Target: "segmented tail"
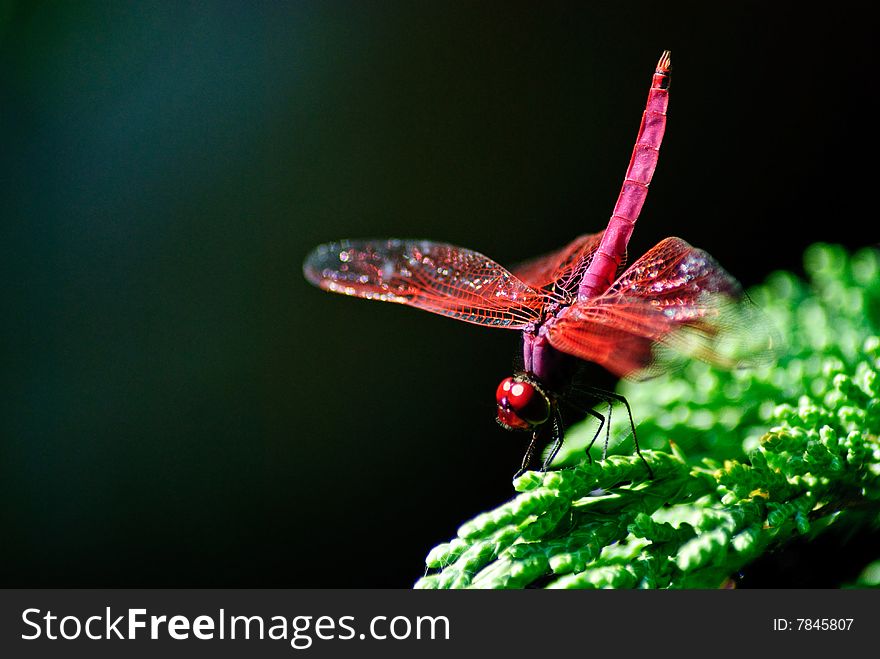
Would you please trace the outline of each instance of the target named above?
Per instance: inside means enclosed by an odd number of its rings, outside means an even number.
[[[606,231],[589,267],[582,278],[578,291],[579,300],[588,299],[602,293],[611,285],[619,265],[622,261],[636,221],[646,198],[649,184],[657,165],[659,150],[665,131],[671,61],[671,53],[667,49],[661,56],[656,67],[637,138],[621,190]]]

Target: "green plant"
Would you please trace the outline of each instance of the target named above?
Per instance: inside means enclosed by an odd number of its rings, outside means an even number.
[[[675,374],[634,385],[622,383],[619,388],[637,411],[639,440],[656,477],[649,481],[644,465],[634,455],[615,455],[544,473],[528,472],[513,483],[520,494],[496,509],[482,514],[461,526],[455,539],[432,550],[425,562],[435,571],[416,582],[416,588],[514,588],[538,585],[554,588],[716,588],[765,551],[781,547],[798,537],[812,538],[832,527],[878,525],[880,498],[880,254],[870,248],[849,256],[842,247],[819,244],[807,249],[804,261],[809,283],[781,271],[749,293],[783,333],[786,347],[775,364],[755,370],[727,372],[694,361]],[[557,462],[570,464],[595,429],[584,424],[569,431],[567,454]],[[853,586],[876,585],[880,580],[874,563]]]

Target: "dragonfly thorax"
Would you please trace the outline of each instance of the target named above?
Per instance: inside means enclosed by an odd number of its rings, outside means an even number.
[[[524,374],[520,374],[503,379],[496,391],[497,419],[500,424],[507,429],[514,430],[528,430],[544,423],[549,419],[551,412],[551,404],[550,399],[538,382]]]

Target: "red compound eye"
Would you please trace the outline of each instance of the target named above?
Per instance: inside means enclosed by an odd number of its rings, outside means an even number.
[[[550,416],[550,406],[546,395],[530,382],[520,380],[513,377],[507,377],[501,382],[496,391],[497,413],[499,422],[506,426],[517,429],[526,429],[545,422]]]

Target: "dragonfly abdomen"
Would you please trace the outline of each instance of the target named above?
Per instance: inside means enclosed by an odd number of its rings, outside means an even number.
[[[671,62],[669,51],[664,51],[656,67],[637,138],[620,193],[607,228],[592,261],[584,274],[578,289],[578,300],[585,300],[599,295],[610,286],[623,259],[635,224],[647,196],[648,187],[657,165],[659,150],[665,130],[668,101],[669,73]]]

